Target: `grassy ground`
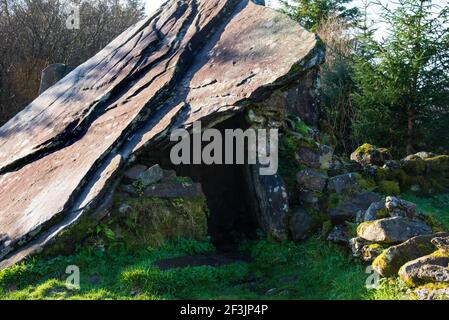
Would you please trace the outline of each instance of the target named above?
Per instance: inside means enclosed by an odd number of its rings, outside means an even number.
[[[349,249],[325,242],[318,234],[299,244],[289,243],[273,243],[263,240],[243,244],[241,250],[252,258],[252,262],[216,267],[209,266],[180,268],[162,271],[152,266],[155,261],[179,256],[210,252],[214,250],[210,243],[182,240],[157,250],[148,248],[129,253],[118,245],[82,248],[70,256],[51,259],[35,259],[0,272],[0,299],[341,299],[378,299],[383,300],[408,299],[407,289],[400,281],[393,279],[383,280],[377,290],[367,290],[365,284],[370,275],[365,273],[366,267],[350,256]],[[429,214],[442,226],[449,230],[449,194],[426,199],[405,195],[407,199],[417,203],[418,209]],[[65,281],[69,275],[65,273],[67,267],[73,265],[80,267],[80,290],[71,290],[66,287]]]
[[[190,267],[161,271],[151,265],[157,260],[172,257],[209,251],[213,249],[210,244],[183,240],[159,250],[146,249],[130,254],[118,248],[104,250],[96,249],[83,249],[70,257],[61,257],[50,260],[35,260],[0,272],[0,299],[361,299],[367,294],[364,284],[366,277],[363,267],[351,258],[346,250],[330,244],[315,236],[300,245],[289,243],[277,244],[266,241],[247,243],[241,249],[254,259],[249,263],[239,263],[218,267]],[[68,265],[79,266],[81,275],[80,290],[68,290],[65,285],[65,280],[68,276],[65,272]]]

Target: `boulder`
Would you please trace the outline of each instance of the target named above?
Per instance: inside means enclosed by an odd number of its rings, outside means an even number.
[[[322,173],[313,170],[306,168],[308,169],[304,169],[297,173],[297,182],[299,185],[301,189],[303,189],[318,192],[322,192],[324,189],[326,185],[327,180],[327,176]]]
[[[407,284],[411,286],[415,286],[426,283],[426,280],[420,279],[420,273],[421,267],[428,265],[429,266],[435,266],[448,267],[449,263],[449,255],[445,252],[437,251],[433,253],[408,262],[401,267],[398,273],[401,279]]]
[[[414,203],[395,197],[390,196],[386,198],[385,205],[386,208],[389,212],[391,217],[403,217],[414,218],[416,215],[416,206]]]
[[[360,224],[357,230],[358,236],[366,240],[378,243],[393,244],[406,241],[413,237],[421,235],[428,235],[432,233],[432,229],[426,224],[423,221],[400,217],[394,217],[392,218],[388,218],[367,222]]]
[[[143,172],[140,176],[139,180],[141,181],[144,186],[148,186],[156,183],[162,180],[164,176],[164,172],[160,166],[158,165],[154,165],[148,169]]]
[[[134,165],[124,172],[124,177],[130,180],[139,180],[141,176],[148,168],[147,166],[141,164],[138,164]]]
[[[385,206],[385,202],[383,201],[377,201],[379,202],[374,202],[370,205],[366,211],[359,211],[359,215],[357,215],[356,223],[359,224],[364,222],[373,221],[381,218],[380,213],[384,212],[386,208]]]
[[[154,184],[160,181],[164,178],[164,170],[160,166],[156,164],[149,168],[147,166],[138,164],[133,166],[125,172],[124,177],[130,180],[139,181],[145,187],[150,186],[148,185]]]
[[[366,192],[357,195],[348,201],[340,204],[335,208],[329,209],[329,214],[332,222],[335,224],[344,223],[342,222],[356,219],[357,215],[360,215],[360,212],[365,212],[373,202],[378,202],[381,198],[378,194],[370,192]]]
[[[377,165],[381,166],[387,161],[393,159],[388,149],[382,148],[378,148],[372,145],[368,144],[364,144],[355,150],[350,156],[351,160],[355,161],[365,166],[373,165]]]
[[[170,145],[170,136],[176,129],[191,129],[196,121],[201,121],[205,128],[219,125],[234,116],[241,116],[250,105],[260,106],[277,92],[282,99],[282,111],[287,112],[286,100],[281,97],[289,91],[289,101],[294,100],[295,104],[291,109],[310,110],[314,125],[319,122],[319,109],[312,96],[319,66],[324,60],[324,47],[317,37],[284,14],[248,1],[216,0],[166,1],[159,10],[129,28],[97,54],[43,93],[0,129],[0,234],[6,235],[4,241],[12,251],[0,263],[0,268],[10,266],[43,249],[68,227],[76,225],[102,205],[125,169],[142,153],[154,153]]]
[[[296,159],[300,165],[303,165],[311,168],[318,169],[327,170],[330,168],[334,151],[331,147],[321,144],[317,144],[316,148],[302,147],[296,152]]]
[[[328,241],[340,244],[345,244],[349,243],[349,238],[348,233],[346,229],[348,229],[343,225],[337,225],[331,230],[327,236],[327,241]]]
[[[373,261],[373,267],[382,277],[393,277],[397,274],[401,266],[408,262],[430,254],[435,251],[435,248],[431,242],[431,240],[437,235],[426,235],[414,237],[398,245],[389,247],[378,257]]]
[[[300,241],[305,239],[309,234],[312,230],[314,225],[313,220],[307,212],[302,208],[296,208],[293,212],[290,221],[290,230],[293,241]]]
[[[328,187],[328,191],[337,193],[338,195],[355,193],[359,188],[357,177],[357,174],[353,173],[346,173],[348,174],[344,174],[332,177],[329,180]]]

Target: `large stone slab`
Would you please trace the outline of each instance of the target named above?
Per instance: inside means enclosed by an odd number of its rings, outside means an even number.
[[[317,38],[284,15],[248,1],[225,0],[169,1],[152,16],[131,27],[100,52],[46,91],[0,129],[0,260],[0,268],[10,265],[39,250],[58,235],[65,228],[75,223],[85,214],[91,212],[110,191],[110,187],[132,156],[166,138],[171,131],[180,127],[191,128],[193,121],[202,120],[204,125],[217,123],[255,102],[264,100],[276,89],[296,82],[322,62],[324,52]]]

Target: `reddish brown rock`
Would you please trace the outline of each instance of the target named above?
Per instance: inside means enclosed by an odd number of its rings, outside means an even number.
[[[158,12],[127,30],[104,49],[45,92],[0,129],[0,260],[0,268],[10,265],[39,250],[65,228],[77,222],[82,216],[98,206],[99,201],[109,194],[110,187],[133,155],[166,137],[173,130],[181,127],[190,128],[193,121],[202,120],[204,125],[219,122],[250,104],[265,99],[275,90],[296,82],[322,61],[323,51],[316,37],[282,14],[247,1],[219,0],[186,0],[168,2]]]

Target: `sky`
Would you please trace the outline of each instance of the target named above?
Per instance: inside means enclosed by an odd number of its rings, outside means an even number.
[[[146,0],[146,10],[147,14],[150,14],[159,8],[161,4],[167,0]],[[279,7],[279,0],[266,0],[266,5],[274,8]],[[369,11],[370,19],[376,21],[378,18],[376,10],[373,8]],[[449,0],[435,0],[432,2],[438,5],[443,6],[448,4]],[[354,0],[351,6],[358,6],[362,8],[363,0]],[[394,0],[382,0],[382,3],[387,4],[391,7],[394,7]],[[385,31],[385,27],[381,25],[378,32],[378,35],[380,38]]]

